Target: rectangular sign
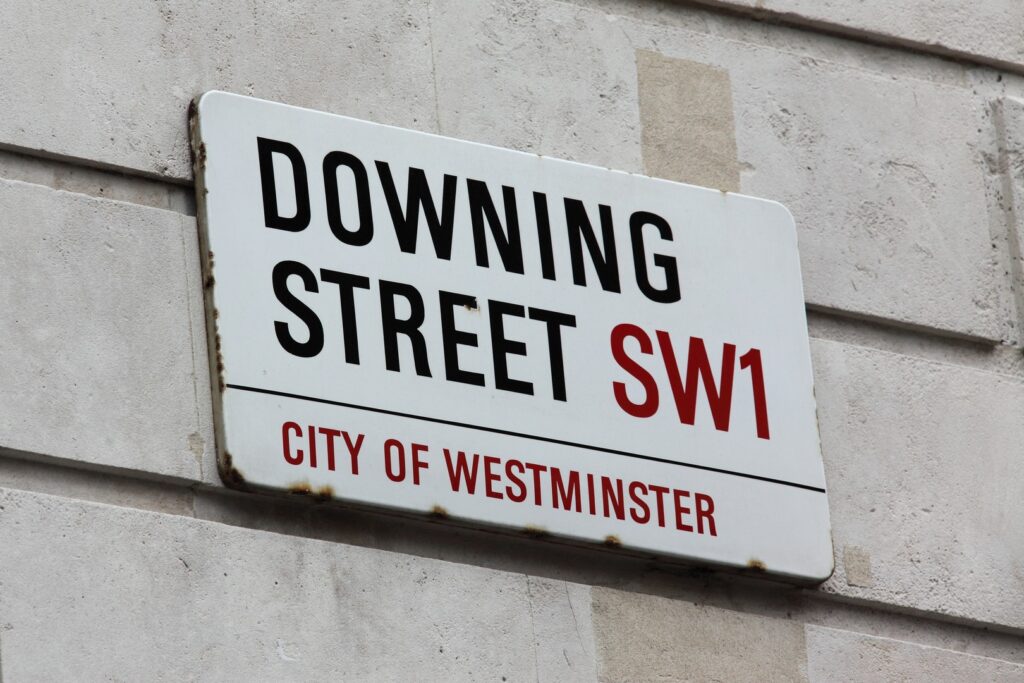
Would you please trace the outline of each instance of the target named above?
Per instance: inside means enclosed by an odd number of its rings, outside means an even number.
[[[833,560],[795,228],[791,214],[778,203],[351,119],[220,92],[201,97],[191,118],[214,374],[218,446],[222,477],[235,487],[298,492],[609,546],[701,563],[753,569],[802,580],[825,580],[832,572]]]

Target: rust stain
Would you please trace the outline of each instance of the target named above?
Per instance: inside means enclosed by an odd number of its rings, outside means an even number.
[[[747,561],[747,567],[755,571],[762,572],[768,571],[766,565],[763,561],[756,558],[752,558]]]
[[[310,495],[314,492],[308,481],[302,481],[300,482],[293,483],[288,486],[288,492],[298,495]]]
[[[442,506],[436,503],[430,510],[429,514],[433,517],[444,519],[449,517],[448,511]]]
[[[528,525],[524,527],[523,531],[526,535],[537,538],[548,536],[549,532],[544,528],[539,526],[532,525]]]
[[[222,481],[231,488],[242,490],[248,490],[248,485],[242,473],[234,466],[232,457],[229,452],[225,452],[222,459],[219,462],[219,470]]]
[[[206,168],[205,166],[207,155],[205,143],[200,143],[199,147],[196,161],[200,169]]]
[[[474,297],[471,304],[465,304],[464,307],[467,311],[472,311],[479,312],[480,308],[477,299]]]
[[[332,486],[328,485],[323,485],[315,490],[314,495],[317,499],[322,500],[331,500],[334,496],[334,490]]]
[[[212,288],[215,282],[213,274],[214,266],[214,254],[212,251],[208,251],[206,269],[207,273],[205,278],[204,285],[207,289]]]
[[[197,99],[192,99],[189,103],[187,111],[187,116],[188,126],[191,134],[190,137],[194,137],[198,114]],[[189,148],[192,164],[194,170],[198,168],[196,152],[193,145],[189,144]]]
[[[224,378],[225,367],[222,355],[218,348],[216,365],[218,384],[218,390],[222,393],[226,390],[226,384]]]
[[[216,363],[218,387],[222,393],[225,389],[224,372],[225,366],[221,349],[221,340],[219,332],[215,332],[214,341],[215,345]]]
[[[608,535],[603,542],[604,545],[611,547],[621,547],[622,544],[620,539],[615,535]]]

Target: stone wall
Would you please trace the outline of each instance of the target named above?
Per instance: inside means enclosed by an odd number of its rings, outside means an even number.
[[[798,680],[1024,680],[1024,415],[1024,5],[1017,0],[862,2],[795,0],[367,0],[222,2],[7,2],[0,13],[0,680],[472,680],[543,681]],[[217,476],[186,112],[190,99],[209,89],[221,89],[430,132],[775,199],[790,207],[798,227],[836,558],[834,577],[810,588],[374,512],[228,491]]]

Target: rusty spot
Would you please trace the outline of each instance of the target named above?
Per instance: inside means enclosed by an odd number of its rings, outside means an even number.
[[[198,115],[198,107],[197,98],[191,100],[188,105],[187,114],[188,126],[192,137],[194,136],[197,125]],[[190,145],[189,150],[193,169],[198,169],[200,165],[198,157],[194,145]],[[203,162],[205,162],[205,151],[203,154]]]
[[[204,168],[205,166],[207,156],[205,143],[201,142],[199,146],[197,157],[197,162],[200,168]]]
[[[224,375],[225,367],[222,355],[218,349],[217,354],[217,361],[216,365],[219,391],[223,392],[225,389]]]
[[[328,485],[323,485],[315,490],[314,495],[317,499],[322,500],[331,500],[334,496],[334,490],[332,486]]]
[[[218,386],[221,392],[223,392],[225,388],[224,374],[225,366],[221,349],[221,339],[219,333],[215,333],[214,337],[216,358],[216,365],[218,382]]]
[[[480,309],[477,299],[473,296],[472,302],[463,306],[468,311],[479,311]]]
[[[223,457],[219,463],[219,469],[221,478],[224,483],[230,487],[241,490],[248,490],[248,485],[243,475],[233,464],[232,456],[228,452],[224,452]]]
[[[219,311],[216,307],[213,310],[213,317],[215,320],[219,318]],[[219,334],[217,339],[218,343],[218,348],[219,346]]]
[[[615,535],[607,535],[603,543],[603,544],[610,547],[621,547],[622,544],[620,539]]]
[[[758,572],[763,572],[767,571],[767,567],[763,561],[755,558],[752,558],[747,561],[747,566],[748,568]]]
[[[436,503],[429,512],[430,516],[442,519],[448,518],[449,514],[447,510],[442,506]]]
[[[215,282],[213,274],[214,266],[214,254],[212,251],[208,251],[207,258],[207,272],[204,283],[206,289],[212,288]]]
[[[549,532],[544,528],[539,526],[532,525],[528,525],[524,527],[523,531],[526,535],[537,538],[548,536]]]
[[[308,481],[303,481],[294,483],[288,486],[288,492],[298,495],[313,495],[313,490]]]

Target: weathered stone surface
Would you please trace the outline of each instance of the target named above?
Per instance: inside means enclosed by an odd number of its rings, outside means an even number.
[[[807,302],[819,307],[1000,342],[1011,337],[1012,302],[1003,266],[990,236],[985,154],[991,135],[990,107],[967,85],[966,70],[931,61],[892,71],[891,56],[866,46],[839,45],[794,32],[707,26],[682,10],[673,13],[674,21],[656,25],[637,18],[574,5],[528,0],[512,3],[437,0],[433,28],[450,38],[438,51],[438,105],[443,133],[638,172],[642,159],[674,159],[678,169],[700,169],[706,178],[712,166],[726,178],[739,167],[741,191],[781,201],[793,212],[798,227]],[[728,76],[733,110],[725,112],[723,92],[716,99],[720,117],[735,116],[736,160],[722,149],[718,165],[705,158],[683,165],[689,135],[721,138],[724,120],[702,119],[709,128],[680,134],[679,149],[664,149],[673,142],[668,134],[645,138],[641,130],[669,131],[680,126],[680,105],[652,107],[658,95],[637,90],[658,85],[645,75],[650,52]],[[657,149],[638,149],[643,142]]]
[[[374,120],[428,130],[435,128],[432,65],[426,0],[356,1],[341,5],[306,0],[290,3],[264,1],[242,4],[173,0],[157,3],[125,0],[100,4],[77,0],[59,3],[6,3],[0,13],[0,108],[0,143],[91,160],[177,179],[191,178],[185,115],[190,99],[206,90],[221,89]]]
[[[819,418],[835,547],[843,552],[837,556],[836,572],[821,590],[856,598],[1016,628],[1024,628],[1024,579],[1019,558],[1024,557],[1024,471],[1022,462],[1024,382],[1018,378],[831,342],[815,340],[812,344]]]
[[[941,52],[953,52],[1002,63],[1019,68],[1024,67],[1024,42],[1021,37],[1024,20],[1024,6],[1016,0],[976,0],[970,3],[959,0],[903,0],[899,2],[872,0],[853,2],[846,0],[703,0],[708,4],[731,6],[781,14],[800,23],[834,26],[856,33],[868,33],[895,44],[910,43],[929,47]]]
[[[526,576],[534,634],[534,645],[537,658],[537,666],[542,679],[555,682],[568,681],[593,681],[597,678],[595,655],[595,647],[591,605],[591,587],[539,577]]]
[[[750,168],[741,181],[744,192],[779,199],[793,212],[800,230],[801,257],[807,302],[822,307],[999,341],[1012,337],[1010,290],[989,232],[984,164],[979,148],[981,131],[991,126],[986,107],[967,90],[911,79],[898,79],[837,64],[809,65],[797,57],[777,55],[787,66],[766,58],[743,76],[732,76],[762,95],[755,100],[737,94],[739,159]]]
[[[997,128],[997,137],[1000,153],[996,161],[1002,182],[996,194],[997,204],[1006,232],[1003,247],[1007,253],[1009,277],[1014,294],[1018,319],[1017,324],[1018,329],[1024,328],[1024,98],[1004,97],[993,104]]]
[[[659,597],[604,588],[594,588],[592,592],[594,631],[598,650],[599,678],[602,682],[683,681],[723,680],[806,681],[804,626],[797,622],[748,614]]]
[[[203,458],[212,455],[212,432],[209,399],[198,387],[208,383],[195,220],[174,212],[69,193],[20,182],[0,181],[0,198],[4,226],[0,234],[0,318],[4,332],[0,337],[0,447],[190,479],[203,479]]]
[[[727,71],[696,62],[667,58],[657,52],[638,50],[636,54],[639,103],[642,126],[642,144],[645,173],[652,176],[729,191],[738,192],[740,188],[731,87]]]
[[[807,626],[807,645],[808,672],[811,683],[872,683],[878,681],[901,681],[907,683],[932,683],[938,681],[999,681],[1008,683],[1024,681],[1024,665],[955,651],[823,627]]]
[[[4,680],[470,680],[572,680],[568,657],[576,679],[586,680],[585,635],[577,635],[572,617],[586,619],[586,588],[504,572],[233,527],[192,519],[0,489],[0,578],[0,623],[3,627]]]
[[[601,18],[602,14],[555,3],[433,0],[432,24],[434,35],[446,37],[434,42],[439,131],[445,135],[632,172],[641,172],[640,129],[633,50],[623,38],[618,26]]]

